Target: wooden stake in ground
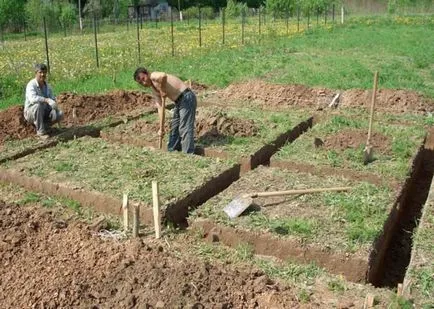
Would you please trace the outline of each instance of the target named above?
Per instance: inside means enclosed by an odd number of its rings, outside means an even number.
[[[134,205],[133,220],[133,232],[132,230],[133,237],[137,237],[139,236],[139,232],[140,220],[139,221],[140,215],[140,206],[138,205]]]
[[[373,149],[371,143],[372,127],[374,111],[376,98],[376,94],[378,81],[378,72],[376,71],[374,75],[374,83],[372,97],[370,112],[369,124],[367,142],[366,141],[366,146],[363,153],[364,163],[365,165],[372,161],[373,159]]]
[[[161,238],[161,221],[160,210],[159,193],[159,189],[158,182],[156,181],[152,181],[152,186],[153,206],[153,214],[154,218],[155,234],[157,239]]]
[[[123,202],[122,207],[123,217],[124,231],[127,232],[128,230],[129,221],[128,220],[128,209],[129,203],[128,198],[128,194],[125,193],[123,196]]]
[[[164,131],[165,115],[165,99],[167,99],[163,96],[161,97],[162,105],[160,111],[160,117],[159,142],[159,149],[162,149],[162,143],[164,135]]]

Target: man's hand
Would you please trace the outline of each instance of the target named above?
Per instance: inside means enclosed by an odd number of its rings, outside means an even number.
[[[47,98],[46,102],[54,109],[57,109],[58,108],[57,103],[56,101],[50,98]]]
[[[161,98],[166,98],[167,97],[167,93],[162,90],[161,89],[160,94]]]
[[[158,130],[158,135],[159,137],[163,137],[165,132],[163,131],[165,130]]]

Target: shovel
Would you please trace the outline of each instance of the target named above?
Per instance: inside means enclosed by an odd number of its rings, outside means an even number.
[[[237,217],[253,203],[253,198],[260,197],[280,196],[289,195],[297,195],[302,194],[313,193],[337,191],[347,191],[351,189],[351,187],[332,187],[330,188],[302,189],[294,190],[266,192],[258,192],[250,194],[245,194],[238,197],[233,200],[224,208],[224,212],[232,219]]]
[[[161,134],[159,137],[159,149],[162,149],[162,145],[164,134],[165,115],[165,103],[166,97],[162,96],[161,98],[162,102],[162,105],[160,109],[160,122],[159,127]]]
[[[371,144],[372,124],[376,98],[377,85],[378,81],[378,72],[376,71],[374,75],[374,82],[372,98],[370,113],[369,123],[368,134],[366,145],[364,149],[363,154],[364,163],[365,165],[373,161],[373,148]]]

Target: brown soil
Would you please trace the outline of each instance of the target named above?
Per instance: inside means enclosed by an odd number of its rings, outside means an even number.
[[[139,240],[117,241],[100,237],[86,225],[76,221],[55,219],[48,211],[44,210],[5,204],[0,201],[0,258],[2,265],[0,269],[0,296],[3,308],[140,308],[285,308],[297,306],[296,297],[292,291],[271,280],[260,271],[245,267],[241,269],[218,263],[211,264],[200,260],[182,257],[164,242],[156,242]]]
[[[337,134],[327,137],[323,142],[326,149],[333,150],[342,151],[349,148],[358,148],[362,145],[365,145],[367,140],[367,134],[366,130],[354,129],[347,129],[338,132]],[[373,132],[371,138],[371,143],[376,152],[385,154],[390,152],[390,148],[391,144],[390,139],[386,136],[382,134],[377,132]]]
[[[23,114],[23,106],[15,106],[4,110],[0,111],[0,144],[2,144],[8,140],[19,139],[23,139],[27,137],[35,134],[35,130],[33,126],[25,121]]]
[[[307,107],[319,109],[325,108],[332,100],[335,93],[331,90],[323,88],[311,88],[301,85],[285,85],[269,84],[259,80],[255,80],[239,84],[233,84],[220,92],[218,96],[224,99],[239,100],[252,100],[265,107],[274,108],[293,106],[302,108]]]
[[[153,107],[152,98],[150,95],[142,92],[135,91],[129,92],[121,90],[117,90],[103,95],[78,95],[70,93],[66,93],[62,94],[57,97],[60,108],[64,111],[65,117],[63,124],[67,126],[72,125],[82,125],[97,120],[103,119],[110,116],[122,116],[145,107]],[[73,117],[73,109],[75,109],[76,118]]]
[[[57,97],[59,105],[65,114],[65,118],[62,125],[69,126],[87,124],[92,121],[101,120],[110,116],[123,116],[144,108],[152,108],[151,96],[141,92],[128,92],[119,90],[103,95],[96,95],[92,96],[86,95],[79,95],[67,93],[62,94]],[[0,111],[0,145],[9,139],[23,139],[35,135],[35,130],[33,125],[27,123],[23,116],[23,106],[16,106]],[[76,118],[73,117],[73,109],[75,109]]]
[[[199,83],[195,81],[191,81],[191,88],[194,92],[198,92],[206,90],[210,89],[208,88],[210,87],[204,84]]]
[[[318,109],[324,109],[332,102],[333,98],[337,93],[341,94],[339,100],[339,106],[346,107],[363,107],[370,108],[372,91],[358,89],[342,91],[334,90],[323,88],[313,88],[301,85],[286,85],[270,84],[260,80],[255,80],[244,83],[233,84],[219,92],[217,96],[226,100],[239,100],[252,101],[256,104],[262,105],[265,108],[279,108],[292,107]],[[413,91],[386,89],[381,89],[377,92],[376,103],[376,110],[394,113],[416,112],[421,113],[434,111],[434,101],[423,96]]]
[[[375,106],[376,110],[386,111],[388,112],[395,113],[418,112],[416,113],[433,112],[434,110],[434,101],[423,97],[423,96],[413,91],[386,89],[380,89],[377,93]],[[344,107],[357,107],[362,106],[368,108],[370,107],[372,98],[372,91],[366,90],[355,89],[353,90],[348,90],[343,92],[340,102],[340,105]]]
[[[253,120],[229,117],[226,113],[222,112],[218,112],[210,114],[199,114],[196,123],[196,137],[203,139],[214,139],[226,136],[241,137],[247,137],[254,136],[258,133],[258,129]]]

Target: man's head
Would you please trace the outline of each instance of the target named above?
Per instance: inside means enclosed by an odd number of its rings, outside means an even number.
[[[42,63],[40,64],[36,64],[34,68],[35,70],[35,76],[37,81],[41,84],[45,82],[46,80],[48,69],[46,65]]]
[[[151,84],[150,75],[147,69],[143,67],[140,67],[136,69],[136,70],[133,77],[136,82],[144,86],[150,86]]]

